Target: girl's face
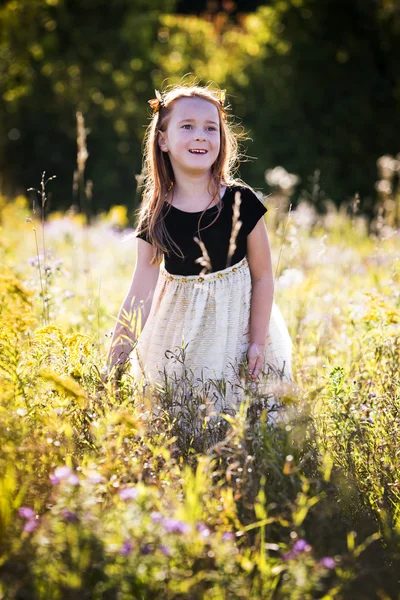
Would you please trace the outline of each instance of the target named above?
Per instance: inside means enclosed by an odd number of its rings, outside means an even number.
[[[197,174],[209,171],[220,153],[220,129],[218,108],[212,103],[201,98],[195,97],[188,98],[184,97],[176,100],[173,105],[166,130],[159,134],[158,142],[161,150],[168,153],[174,173]]]

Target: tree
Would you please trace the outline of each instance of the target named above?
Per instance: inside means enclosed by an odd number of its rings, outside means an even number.
[[[152,73],[154,69],[149,50],[156,39],[161,11],[173,9],[173,0],[135,0],[115,0],[111,3],[105,0],[13,0],[5,3],[0,10],[0,116],[4,130],[1,145],[0,170],[5,191],[10,192],[36,184],[42,171],[57,175],[57,185],[52,186],[54,190],[53,206],[69,207],[72,196],[72,181],[76,152],[76,111],[82,111],[90,132],[87,174],[94,182],[95,209],[115,203],[131,203],[135,192],[135,174],[139,172],[141,163],[140,146],[148,107],[147,100],[153,94]]]

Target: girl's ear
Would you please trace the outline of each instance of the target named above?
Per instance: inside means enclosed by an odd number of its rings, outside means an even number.
[[[160,148],[163,152],[168,152],[167,142],[166,141],[163,132],[159,131],[158,134],[158,144]]]

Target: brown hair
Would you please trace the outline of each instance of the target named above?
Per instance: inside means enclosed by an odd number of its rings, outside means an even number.
[[[169,235],[166,229],[162,214],[164,202],[175,181],[173,170],[168,154],[162,151],[158,144],[158,132],[166,129],[174,102],[178,99],[184,97],[199,97],[212,103],[218,108],[220,125],[220,153],[211,168],[211,178],[210,182],[213,195],[210,205],[218,197],[221,185],[245,184],[232,176],[239,162],[238,140],[243,138],[243,134],[235,132],[232,125],[228,122],[224,107],[220,101],[218,94],[209,88],[195,85],[177,85],[164,94],[158,110],[154,112],[144,138],[144,152],[142,173],[140,177],[140,186],[143,187],[142,201],[139,211],[137,230],[141,233],[146,233],[149,240],[156,250],[152,263],[161,262],[164,253],[175,247],[183,258],[182,252]],[[219,202],[218,213],[210,226],[218,217],[222,208]],[[198,226],[207,209],[200,215]]]

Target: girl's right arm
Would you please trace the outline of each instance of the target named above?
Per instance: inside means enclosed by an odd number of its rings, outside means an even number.
[[[121,306],[116,323],[107,357],[106,368],[103,373],[103,378],[107,379],[115,369],[120,371],[132,350],[134,343],[142,330],[150,312],[153,297],[158,278],[160,266],[159,264],[150,264],[154,254],[154,249],[151,244],[137,237],[137,255],[135,268],[129,290]]]

